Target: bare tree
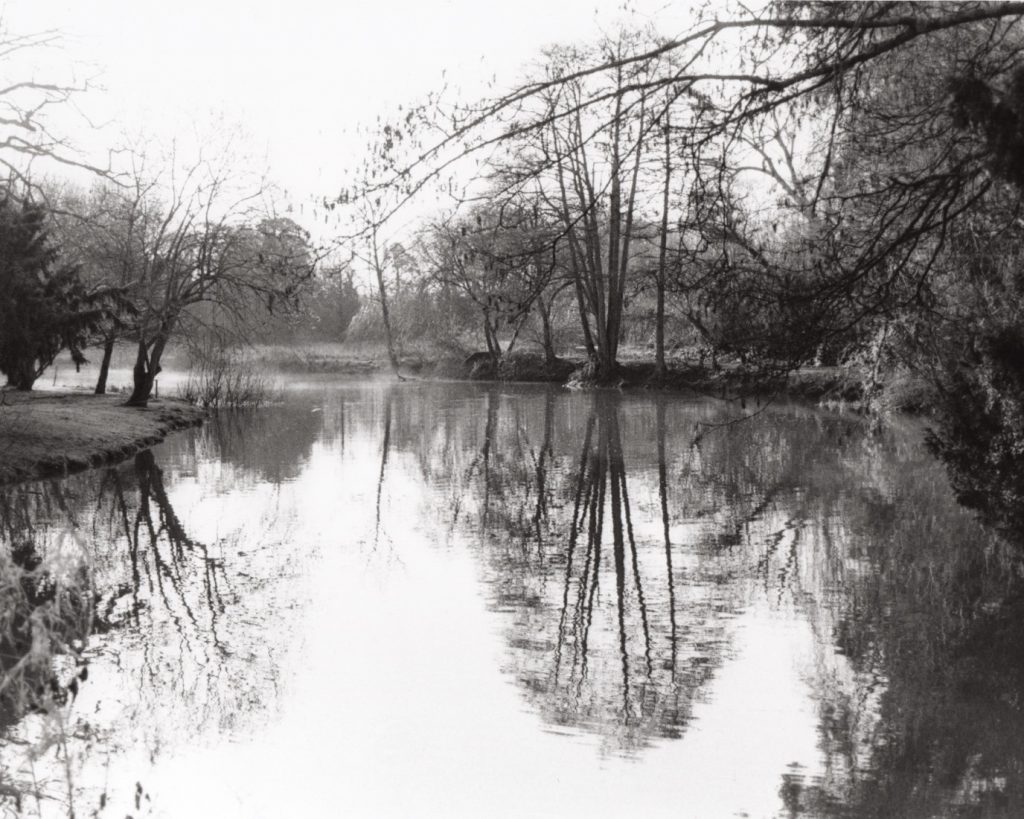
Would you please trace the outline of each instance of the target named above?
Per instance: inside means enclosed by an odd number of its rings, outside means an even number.
[[[260,181],[240,191],[233,170],[199,160],[181,172],[173,169],[164,176],[148,176],[141,167],[137,168],[131,184],[107,192],[113,202],[100,212],[106,229],[95,238],[101,253],[116,261],[111,272],[129,286],[139,313],[129,335],[136,342],[133,391],[127,403],[145,407],[161,368],[161,358],[174,333],[194,334],[203,329],[220,331],[251,318],[252,311],[282,309],[294,302],[300,287],[312,277],[318,256],[308,243],[308,234],[289,219],[275,218],[265,205],[266,185]]]
[[[0,172],[6,172],[8,184],[38,194],[41,176],[54,170],[76,170],[108,177],[113,176],[112,156],[116,151],[110,151],[105,161],[97,162],[87,157],[55,123],[51,112],[59,110],[66,116],[75,112],[72,101],[91,87],[80,66],[52,59],[52,55],[61,51],[63,35],[57,30],[22,33],[11,32],[0,20]]]
[[[379,234],[380,226],[373,216],[367,217],[368,234],[365,238],[363,252],[354,251],[354,256],[370,266],[373,272],[377,286],[377,301],[380,306],[389,362],[395,375],[400,378],[399,363],[386,280],[386,275],[390,260],[387,250],[382,248]]]
[[[83,279],[95,286],[113,286],[122,290],[130,298],[136,297],[141,282],[140,273],[145,267],[146,239],[145,225],[156,220],[157,199],[153,183],[144,181],[136,174],[129,183],[116,184],[106,180],[99,181],[86,191],[67,187],[47,192],[53,210],[56,229],[65,252],[79,264]],[[116,342],[131,335],[131,322],[110,325],[99,340],[102,347],[100,369],[95,389],[96,394],[105,394],[110,365]]]
[[[487,351],[493,365],[514,346],[534,306],[543,300],[542,319],[547,329],[545,348],[551,355],[550,320],[551,302],[561,287],[550,288],[559,265],[557,243],[558,229],[544,218],[540,210],[514,195],[504,199],[496,198],[474,205],[462,214],[434,222],[422,234],[420,247],[429,264],[431,279],[443,288],[448,287],[460,293],[477,307]],[[507,328],[512,332],[506,346],[500,332]]]

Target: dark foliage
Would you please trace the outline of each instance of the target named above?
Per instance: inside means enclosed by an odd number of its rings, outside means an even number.
[[[953,123],[957,128],[975,130],[984,138],[994,174],[1020,188],[1024,188],[1024,67],[1015,71],[1004,89],[996,89],[977,77],[960,77],[951,82]]]
[[[0,199],[0,371],[6,375],[10,385],[22,390],[30,390],[35,381],[62,350],[68,349],[77,365],[85,362],[83,350],[105,327],[118,322],[118,316],[132,309],[121,290],[109,287],[89,289],[80,278],[78,267],[62,262],[58,248],[51,242],[46,224],[47,214],[42,207],[29,201],[19,202],[6,192]]]
[[[947,465],[953,486],[961,503],[978,511],[982,518],[1016,540],[1024,543],[1024,329],[1016,327],[1006,329],[980,343],[975,362],[951,374],[943,399],[939,404],[939,427],[929,434],[929,446]]]

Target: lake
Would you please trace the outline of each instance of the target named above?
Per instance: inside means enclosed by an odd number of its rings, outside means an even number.
[[[0,534],[4,547],[0,776],[0,815],[224,817],[415,816],[1024,816],[1024,653],[1019,565],[1004,545],[955,503],[944,472],[924,449],[920,424],[897,420],[878,429],[862,418],[793,404],[747,405],[654,394],[454,383],[295,380],[280,403],[254,413],[228,413],[115,467],[0,490]]]

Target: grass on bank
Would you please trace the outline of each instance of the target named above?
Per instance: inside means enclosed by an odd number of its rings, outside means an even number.
[[[163,440],[168,432],[199,423],[204,415],[203,410],[180,401],[163,399],[152,401],[146,409],[125,407],[123,395],[98,396],[83,392],[20,392],[0,389],[0,485],[29,479],[70,472],[119,460]]]

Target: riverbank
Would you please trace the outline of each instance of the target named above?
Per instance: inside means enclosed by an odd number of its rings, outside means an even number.
[[[731,399],[779,397],[811,402],[826,407],[869,412],[927,414],[934,401],[934,394],[923,381],[906,372],[892,373],[867,394],[861,369],[841,366],[805,366],[792,371],[755,370],[743,368],[734,362],[712,369],[682,358],[669,359],[665,374],[660,376],[651,357],[640,355],[623,357],[613,378],[605,383],[596,383],[584,357],[560,358],[547,363],[543,356],[531,353],[518,353],[502,359],[495,368],[486,355],[479,353],[461,360],[442,359],[423,368],[417,375],[426,377],[507,382],[539,382],[556,383],[571,388],[606,387],[634,390],[648,390]]]
[[[99,396],[83,392],[25,392],[0,391],[0,485],[64,474],[119,461],[160,442],[172,431],[200,424],[205,416],[203,411],[185,402],[171,399],[152,400],[146,409],[125,407],[123,395]]]
[[[421,369],[417,374],[421,376],[484,381],[557,383],[571,388],[604,386],[625,389],[643,389],[726,397],[778,395],[824,403],[857,404],[863,400],[863,387],[855,372],[842,367],[805,367],[790,373],[753,372],[730,366],[712,369],[677,360],[669,362],[665,373],[659,376],[654,361],[640,356],[621,361],[614,377],[607,383],[595,382],[584,357],[560,357],[548,363],[543,356],[531,353],[517,353],[501,359],[495,367],[488,356],[478,353],[461,360],[443,359]]]
[[[623,349],[616,378],[604,386],[706,395],[715,397],[780,396],[831,406],[887,412],[926,413],[934,399],[924,383],[908,374],[892,375],[866,398],[861,371],[839,366],[807,366],[791,372],[748,371],[731,362],[714,369],[701,365],[694,355],[673,354],[667,361],[667,373],[659,377],[650,350],[639,347]],[[404,350],[399,357],[400,373],[411,378],[512,382],[544,382],[574,387],[595,386],[586,374],[586,358],[582,354],[561,356],[550,362],[536,352],[518,351],[501,359],[496,366],[485,352],[467,353],[453,349],[412,349]],[[363,343],[322,343],[311,345],[259,345],[251,352],[253,362],[273,372],[349,376],[390,375],[391,367],[383,344]]]

